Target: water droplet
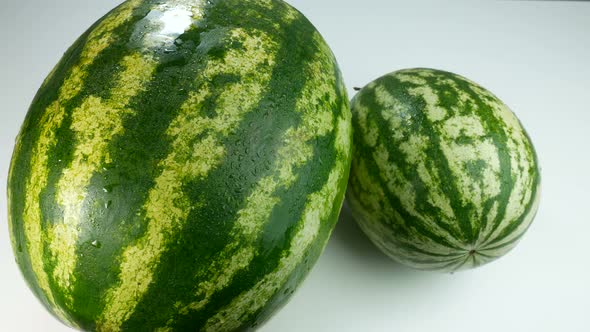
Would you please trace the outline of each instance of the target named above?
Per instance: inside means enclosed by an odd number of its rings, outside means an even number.
[[[91,245],[96,248],[101,248],[102,244],[97,240],[93,240],[95,241],[92,241]]]
[[[23,249],[21,244],[20,243],[17,247],[17,251],[19,252],[23,252]]]
[[[104,203],[106,204],[104,205],[105,209],[109,209],[112,204],[112,201],[110,200]]]
[[[107,185],[103,187],[103,191],[106,193],[109,193],[113,191],[113,189],[119,185],[120,184],[117,183],[113,184]]]

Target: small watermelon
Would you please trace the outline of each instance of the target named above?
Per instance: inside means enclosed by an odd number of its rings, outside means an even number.
[[[415,268],[427,270],[452,271],[476,267],[489,262],[505,254],[516,245],[530,225],[538,208],[540,193],[540,173],[536,153],[530,139],[517,118],[496,96],[472,81],[455,74],[438,70],[420,68],[397,71],[382,77],[364,87],[352,100],[354,143],[352,166],[347,196],[354,218],[362,230],[379,249],[395,260]]]
[[[16,143],[10,170],[8,190],[10,234],[17,262],[31,289],[52,314],[76,329],[99,331],[243,331],[257,326],[285,303],[319,257],[338,218],[347,182],[351,156],[351,115],[343,81],[334,56],[319,33],[303,15],[281,0],[128,0],[102,18],[77,40],[44,82],[33,101]]]

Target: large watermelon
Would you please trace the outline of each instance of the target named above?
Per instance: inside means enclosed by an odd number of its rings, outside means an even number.
[[[540,190],[540,175],[536,154],[529,138],[516,116],[495,96],[477,84],[452,73],[429,69],[412,69],[398,71],[382,77],[363,88],[352,100],[354,139],[353,159],[347,198],[356,221],[376,246],[392,258],[417,269],[452,271],[479,266],[503,255],[513,248],[532,222],[538,206]]]
[[[280,0],[129,0],[102,18],[76,41],[42,85],[31,106],[17,140],[10,171],[8,191],[11,238],[18,264],[32,291],[55,316],[76,329],[104,331],[238,331],[257,326],[285,303],[320,255],[335,224],[345,192],[351,153],[351,123],[348,101],[337,63],[322,37],[303,15]]]

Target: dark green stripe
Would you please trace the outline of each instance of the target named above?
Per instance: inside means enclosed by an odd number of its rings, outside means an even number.
[[[65,109],[65,117],[60,127],[55,133],[59,143],[48,152],[48,163],[50,167],[46,187],[40,194],[41,211],[43,211],[42,220],[43,227],[47,229],[51,225],[63,221],[63,210],[57,203],[57,186],[65,168],[69,167],[73,160],[73,153],[76,147],[75,134],[70,128],[72,121],[72,114],[84,101],[88,97],[92,95],[97,97],[108,98],[111,87],[119,71],[120,61],[130,52],[126,46],[125,41],[126,32],[134,27],[135,23],[147,13],[148,8],[142,8],[136,11],[137,16],[118,27],[111,32],[114,38],[113,42],[98,54],[91,65],[86,69],[87,75],[79,94],[63,105]],[[89,316],[85,311],[79,312],[75,309],[82,308],[87,309],[87,306],[78,306],[75,302],[71,312],[77,321],[78,319],[86,329]],[[53,271],[57,262],[48,260],[45,265],[48,273],[50,286],[54,289],[60,288],[53,276]],[[108,15],[107,14],[91,27],[85,35],[86,39],[77,45],[77,54],[81,51],[88,42],[88,33],[97,27]],[[64,308],[66,301],[65,294],[57,292],[54,295],[56,302]],[[98,203],[90,193],[90,200],[84,203],[84,210],[88,210],[88,205],[94,205]],[[80,256],[85,263],[88,259],[94,266],[98,266],[93,256]],[[83,255],[87,253],[84,247],[85,243],[81,243],[81,249],[78,253]],[[43,243],[44,252],[50,252],[49,243]],[[80,238],[84,240],[87,236],[82,230]],[[96,188],[91,185],[89,193],[93,192]],[[76,276],[82,284],[86,281]],[[63,84],[63,79],[59,85],[54,85],[57,87]],[[49,85],[54,86],[52,79]],[[95,279],[90,282],[96,284]],[[98,218],[95,214],[92,218]]]
[[[409,243],[404,243],[398,240],[397,241],[397,235],[393,238],[389,237],[385,238],[389,241],[394,241],[396,249],[414,253],[419,253],[427,256],[436,257],[431,260],[424,260],[412,258],[412,261],[420,263],[433,263],[446,261],[442,258],[455,257],[452,259],[456,259],[456,257],[464,255],[464,250],[456,249],[459,252],[448,254],[440,254],[426,251],[415,246]],[[357,198],[358,193],[355,193],[349,184],[347,195],[348,202],[356,202],[353,204],[361,204],[364,202]],[[369,223],[366,219],[361,222],[362,217],[353,209],[352,212],[356,221],[363,223],[370,227]],[[389,224],[392,221],[386,220],[372,220],[372,222],[376,223],[380,222]],[[376,245],[375,240],[369,237],[370,240]],[[354,169],[350,172],[354,174]],[[365,205],[365,209],[370,212]],[[398,232],[392,231],[396,234]],[[362,225],[360,229],[363,229]]]
[[[411,261],[413,264],[432,265],[436,265],[444,263],[455,263],[466,255],[465,253],[456,254],[452,255],[449,255],[449,258],[441,258],[436,256],[438,255],[431,255],[430,253],[426,253],[418,251],[415,253],[419,253],[436,257],[436,258],[429,259],[423,258],[412,258]]]
[[[495,225],[483,241],[485,242],[498,226],[505,215],[511,191],[514,185],[514,180],[511,175],[512,169],[510,156],[510,152],[507,148],[510,134],[507,131],[506,126],[500,119],[495,116],[493,109],[486,105],[484,99],[490,98],[474,92],[472,83],[457,75],[450,73],[446,73],[447,78],[452,79],[459,87],[463,91],[467,93],[475,101],[475,105],[471,105],[472,112],[477,114],[482,120],[481,122],[487,135],[493,142],[498,151],[498,156],[500,164],[500,194],[495,198],[489,200],[484,203],[484,212],[476,230],[475,239],[478,239],[482,230],[486,229],[488,220],[486,216],[491,210],[494,201],[498,201],[498,210],[495,218],[493,222]],[[497,99],[491,99],[490,102],[497,103],[502,103]],[[458,101],[458,95],[451,98],[457,98]],[[473,111],[477,108],[477,112]]]
[[[277,197],[283,197],[279,206],[274,209],[269,222],[263,233],[263,248],[267,247],[268,237],[276,238],[278,234],[285,234],[282,245],[276,245],[274,250],[275,258],[270,254],[266,254],[267,250],[253,261],[249,269],[244,271],[242,275],[246,276],[255,273],[257,267],[266,265],[274,270],[276,266],[270,267],[279,262],[282,253],[290,249],[290,240],[304,225],[292,223],[289,230],[285,225],[285,220],[299,221],[303,215],[307,202],[300,197],[309,197],[308,193],[321,191],[328,179],[330,172],[336,168],[338,163],[343,157],[336,147],[336,131],[324,137],[319,137],[310,144],[314,146],[313,158],[305,165],[297,170],[298,180],[292,188],[277,193]],[[266,305],[245,320],[240,330],[251,327],[255,328],[270,318],[275,311],[286,304],[288,300],[307,275],[320,256],[338,219],[344,197],[349,167],[345,165],[338,188],[342,188],[335,199],[330,212],[327,217],[320,220],[320,229],[316,238],[310,245],[301,263],[295,269],[284,284],[269,300]],[[333,128],[337,128],[337,123],[343,112],[349,112],[348,101],[344,87],[338,84],[336,104],[320,106],[320,108],[335,110]],[[308,177],[311,174],[323,174],[318,178]],[[221,292],[217,295],[220,299],[228,295]],[[253,280],[248,289],[252,288],[258,280]],[[235,280],[243,281],[244,277],[236,276]],[[339,73],[334,73],[335,77],[341,79]]]
[[[26,241],[23,218],[27,189],[26,185],[31,173],[31,163],[34,147],[40,136],[37,126],[46,109],[58,96],[59,88],[67,76],[70,68],[78,62],[82,49],[81,45],[85,44],[89,32],[87,31],[70,47],[56,67],[52,79],[44,86],[39,89],[31,105],[21,128],[19,140],[21,147],[19,151],[14,151],[11,166],[11,176],[8,180],[8,187],[11,192],[11,208],[9,212],[13,219],[13,232],[15,240],[14,246],[17,262],[27,281],[32,286],[37,284],[31,266]],[[36,286],[32,289],[37,291]],[[44,298],[43,294],[39,298]]]
[[[25,198],[27,193],[26,183],[31,173],[31,164],[34,146],[38,142],[41,132],[38,126],[40,120],[45,113],[48,106],[58,99],[60,89],[69,75],[71,68],[80,62],[82,52],[90,34],[102,21],[101,19],[83,33],[63,55],[52,74],[37,92],[28,111],[20,132],[20,139],[21,147],[20,151],[14,151],[13,160],[11,166],[12,171],[8,186],[11,193],[11,208],[9,212],[13,219],[13,233],[16,243],[14,243],[16,261],[30,287],[46,308],[52,311],[43,293],[38,287],[35,275],[32,269],[26,243],[26,238],[23,219]],[[50,160],[49,165],[53,165],[54,160]],[[41,206],[42,211],[47,211],[45,207]],[[47,247],[43,249],[47,251]]]
[[[448,198],[457,222],[463,234],[452,234],[463,243],[471,243],[475,241],[473,231],[468,212],[472,207],[467,208],[461,204],[461,193],[457,186],[457,179],[453,174],[449,163],[441,147],[441,137],[435,133],[439,131],[435,126],[424,111],[428,106],[423,96],[414,97],[410,94],[409,90],[420,86],[415,84],[400,81],[392,76],[386,76],[381,83],[389,91],[399,100],[404,100],[405,105],[410,105],[413,112],[412,131],[429,138],[430,142],[425,153],[429,158],[425,161],[427,168],[437,170],[441,188],[444,188],[444,192]],[[409,174],[414,175],[407,178],[415,184],[416,194],[416,205],[418,210],[436,220],[440,221],[441,211],[427,202],[427,194],[429,190],[420,178],[415,169],[410,168]],[[437,84],[434,78],[424,78],[428,84],[437,95],[439,99],[439,106],[450,111],[455,103],[445,104],[445,94],[455,92],[454,90]],[[437,223],[442,227],[442,222]],[[468,113],[472,113],[471,108]]]
[[[351,166],[350,174],[348,183],[346,199],[349,201],[354,200],[354,204],[361,207],[363,211],[372,212],[372,208],[368,200],[360,199],[366,189],[362,184],[358,176],[357,177],[358,171],[355,170],[359,167],[358,163],[360,160],[360,158],[353,158]],[[372,189],[377,186],[382,190],[381,183],[377,181],[372,177],[368,180],[372,183],[373,187]],[[353,149],[353,156],[355,155]]]
[[[344,188],[339,194],[335,201],[340,203],[333,206],[331,216],[327,219],[332,222],[321,223],[320,238],[324,236],[328,239],[335,226],[339,216],[346,193],[346,190],[351,168],[352,145],[352,129],[347,138],[350,144],[346,151],[339,151],[336,145],[337,141],[331,142],[332,146],[325,149],[331,151],[337,152],[335,158],[338,160],[349,160],[342,171],[342,178],[337,188]],[[345,83],[333,53],[331,60],[335,63],[333,75],[336,79],[336,98],[337,104],[332,107],[334,114],[333,128],[338,128],[339,121],[347,115],[349,119],[351,115],[349,100],[346,90]],[[320,165],[326,162],[323,156],[320,158]],[[324,246],[320,246],[318,256],[323,250]]]
[[[445,258],[462,256],[465,252],[463,250],[452,253],[447,254],[443,254],[435,253],[427,251],[408,243],[396,243],[399,248],[412,253],[418,253],[432,257],[435,257],[440,261],[441,258]],[[415,260],[417,259],[412,259]]]
[[[336,156],[333,149],[327,155],[325,147],[314,146],[314,156],[306,164],[294,170],[298,180],[292,186],[279,188],[274,195],[281,198],[280,203],[274,208],[268,221],[259,221],[267,223],[264,228],[256,245],[260,250],[247,268],[237,273],[230,284],[212,297],[207,306],[197,312],[193,312],[187,316],[179,317],[174,324],[175,330],[182,331],[191,329],[198,330],[206,321],[243,292],[251,289],[266,275],[278,268],[278,264],[283,254],[290,249],[290,241],[303,225],[300,221],[307,202],[308,193],[319,191],[324,185],[329,173],[334,165]],[[281,306],[290,296],[290,292],[304,276],[303,271],[297,269],[292,278],[273,298],[265,307],[273,310],[275,305]],[[250,317],[243,317],[243,329],[262,319],[257,315],[265,309],[264,307]],[[314,142],[323,145],[334,141],[334,134],[316,138]],[[304,265],[310,267],[317,257],[311,255],[310,251],[304,260]],[[323,243],[326,233],[324,237],[318,236],[313,248],[317,247],[318,243]],[[325,224],[333,224],[334,221],[322,220]],[[317,178],[307,176],[310,174],[318,174]],[[324,161],[323,165],[319,166],[319,159]],[[207,280],[203,278],[199,282]]]
[[[78,250],[79,260],[74,274],[77,280],[73,295],[75,300],[72,311],[84,329],[95,329],[94,320],[102,309],[102,296],[90,297],[86,294],[101,294],[117,281],[117,264],[105,269],[104,262],[115,262],[122,248],[145,229],[141,216],[136,215],[145,200],[145,196],[158,172],[156,168],[157,162],[167,155],[168,143],[162,136],[188,95],[197,68],[202,68],[203,64],[195,62],[185,66],[178,58],[185,56],[189,58],[193,51],[186,48],[173,55],[163,55],[156,75],[145,91],[131,100],[130,107],[136,110],[138,115],[133,118],[124,119],[124,134],[113,141],[110,153],[113,162],[92,177],[88,190],[88,200],[84,202],[81,218],[91,223],[84,223],[80,233]],[[149,12],[149,5],[144,5],[136,10],[133,19],[114,30],[115,40],[102,52],[88,69],[88,76],[80,94],[67,104],[68,117],[57,134],[61,142],[50,154],[50,163],[60,165],[51,170],[48,188],[43,192],[44,211],[53,211],[51,215],[44,216],[45,222],[60,220],[62,212],[55,203],[55,190],[63,169],[72,162],[75,143],[65,144],[73,141],[74,135],[70,128],[72,111],[82,103],[85,98],[91,95],[108,98],[112,92],[112,87],[119,72],[120,61],[130,53],[127,41],[137,22]],[[91,243],[97,239],[100,251]],[[63,304],[64,298],[60,295],[59,300]],[[204,59],[199,54],[195,59]],[[79,44],[80,49],[87,41]],[[125,203],[120,206],[113,202]]]
[[[527,226],[515,239],[511,240],[504,244],[494,247],[489,247],[501,241],[513,233],[522,223],[529,213],[531,213],[531,209],[533,208],[535,202],[535,198],[537,194],[538,188],[536,183],[534,189],[531,194],[531,199],[524,212],[519,218],[504,229],[500,233],[494,240],[486,244],[485,250],[498,249],[512,244],[513,243],[518,241],[526,232],[532,223]]]
[[[462,260],[453,262],[440,267],[433,268],[433,270],[449,271],[453,272],[458,270],[468,262],[472,255],[468,255]]]
[[[379,134],[378,144],[382,143],[387,148],[390,158],[394,158],[396,166],[398,166],[406,178],[414,184],[416,196],[415,202],[416,210],[436,220],[436,216],[441,210],[433,206],[427,201],[427,190],[422,181],[415,171],[415,166],[406,163],[400,158],[395,156],[404,156],[397,144],[392,144],[391,139],[391,130],[387,122],[382,119],[381,115],[376,112],[369,112],[367,115],[367,123],[371,119],[375,121]],[[399,197],[392,192],[385,185],[384,193],[393,208],[400,214],[406,225],[397,225],[394,220],[386,221],[401,238],[410,238],[409,229],[413,229],[434,242],[453,249],[462,250],[451,243],[444,238],[434,233],[424,225],[416,218],[410,215],[404,208]],[[359,158],[365,161],[365,165],[372,174],[379,177],[381,183],[387,183],[388,179],[382,173],[376,163],[372,155],[374,148],[367,146],[363,134],[362,129],[358,124],[357,114],[353,111],[353,120],[354,140],[356,147],[356,155],[352,158]],[[359,102],[370,110],[380,109],[381,105],[375,105],[376,97],[374,89],[369,89],[364,91],[359,97]],[[439,223],[440,227],[456,238],[461,235],[455,232],[449,227],[443,223]],[[400,94],[399,89],[395,89],[398,94],[393,96],[399,99],[401,98],[406,99],[411,98],[406,94]],[[416,122],[414,122],[415,130],[420,130]],[[420,116],[419,113],[414,116]]]
[[[496,250],[506,247],[508,247],[514,244],[519,241],[525,233],[524,231],[522,234],[520,234],[515,238],[505,243],[498,245],[490,247],[483,247],[481,250],[485,251]]]
[[[213,259],[218,259],[215,254],[227,246],[231,229],[243,204],[261,178],[270,175],[269,169],[275,160],[277,150],[281,147],[283,134],[288,128],[299,125],[301,116],[293,111],[304,86],[308,79],[303,69],[307,63],[319,50],[313,39],[314,28],[302,17],[289,25],[282,27],[278,34],[282,40],[282,45],[276,57],[278,61],[265,95],[255,109],[247,113],[234,134],[222,140],[227,152],[227,157],[219,167],[211,171],[206,179],[185,183],[182,189],[198,207],[191,211],[184,229],[178,236],[177,242],[162,255],[153,282],[134,313],[123,327],[131,330],[140,328],[164,326],[172,315],[175,302],[189,303],[194,301],[195,285],[204,280],[195,280],[195,276],[209,267]],[[174,327],[180,330],[196,330],[218,309],[228,304],[232,297],[248,289],[277,266],[280,253],[288,248],[289,240],[295,230],[295,223],[299,218],[306,198],[293,192],[309,192],[310,188],[321,187],[325,181],[333,163],[329,155],[321,154],[322,166],[318,166],[319,150],[332,149],[333,135],[316,139],[314,146],[317,150],[314,159],[295,171],[300,175],[292,188],[280,188],[275,195],[282,198],[281,203],[273,211],[271,218],[260,239],[261,250],[248,269],[240,272],[226,289],[212,297],[209,305],[199,312],[178,319]],[[215,3],[209,7],[206,15],[209,19],[209,29],[214,29],[228,21],[249,31],[256,29],[276,35],[274,23],[281,20],[276,13],[284,13],[286,3],[274,2],[274,8],[268,9],[250,3],[246,9],[238,2],[226,1]],[[287,235],[276,237],[287,229]],[[308,174],[317,174],[314,178]]]
[[[476,268],[480,266],[484,265],[493,261],[497,258],[496,257],[492,258],[485,257],[484,255],[474,254],[476,255],[472,255],[473,261],[473,268]],[[477,259],[475,258],[478,256],[482,256]],[[484,258],[486,259],[482,259],[482,257]]]
[[[170,152],[170,142],[166,132],[190,92],[196,90],[203,82],[196,82],[195,75],[206,67],[209,58],[205,54],[207,50],[195,49],[200,42],[200,36],[196,28],[179,37],[185,41],[174,54],[162,55],[152,81],[147,86],[145,91],[132,99],[130,105],[136,112],[135,116],[124,120],[124,133],[113,141],[109,149],[112,163],[92,178],[89,192],[89,196],[93,197],[93,202],[86,202],[81,218],[89,220],[99,217],[101,222],[82,231],[81,238],[87,240],[79,245],[79,253],[84,255],[84,259],[80,260],[76,269],[76,274],[85,277],[77,283],[74,295],[78,312],[88,324],[88,328],[95,329],[94,322],[100,315],[104,307],[105,292],[118,283],[119,267],[120,263],[117,259],[125,248],[143,235],[147,227],[147,222],[143,208],[150,190],[155,185],[154,181],[162,172],[158,165]],[[90,243],[95,238],[103,244],[99,251]],[[115,262],[109,268],[103,262]],[[99,294],[92,299],[86,294]]]
[[[481,251],[477,251],[474,255],[483,256],[481,257],[487,258],[491,260],[498,258],[497,256],[494,256],[481,253]],[[488,249],[482,249],[485,250],[490,250]]]
[[[63,209],[56,203],[58,184],[63,175],[63,170],[70,167],[73,161],[77,144],[75,132],[71,129],[73,113],[79,108],[86,99],[91,96],[106,98],[110,95],[110,83],[116,80],[118,73],[117,69],[122,59],[130,52],[123,42],[126,31],[132,28],[141,17],[136,18],[116,28],[112,33],[115,38],[114,42],[104,49],[87,69],[87,76],[79,94],[63,105],[65,109],[65,117],[60,127],[55,131],[59,143],[48,152],[48,164],[51,165],[47,181],[47,185],[40,195],[42,210],[46,213],[43,217],[44,226],[47,227],[52,224],[61,223],[63,219]]]
[[[344,198],[345,190],[341,190],[334,201],[332,210],[328,217],[322,220],[320,231],[316,239],[311,245],[303,260],[302,264],[298,265],[287,281],[283,286],[268,302],[266,306],[262,308],[250,318],[250,320],[245,322],[242,328],[250,327],[255,328],[270,318],[273,312],[285,305],[290,297],[307,276],[321,255],[326,244],[338,219]],[[347,165],[348,170],[344,172],[338,188],[346,188],[349,167]],[[347,102],[345,96],[342,101]],[[325,154],[320,156],[324,160]],[[341,156],[337,156],[334,158],[341,158]]]
[[[513,232],[524,220],[534,206],[535,200],[538,194],[538,190],[540,190],[541,177],[539,167],[538,157],[533,147],[528,133],[523,128],[523,131],[530,145],[527,150],[533,158],[533,162],[528,170],[527,170],[529,178],[534,179],[530,185],[532,189],[530,200],[522,215],[508,227],[504,230],[492,241],[486,244],[488,246],[498,242],[502,240]],[[484,243],[488,241],[491,236],[501,223],[502,219],[496,218],[496,224],[485,239]],[[530,225],[516,238],[518,239],[527,231]],[[505,210],[503,215],[505,218]],[[538,211],[534,211],[535,215]],[[510,195],[508,193],[508,200]]]

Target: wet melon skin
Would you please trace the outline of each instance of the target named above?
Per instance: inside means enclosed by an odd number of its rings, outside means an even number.
[[[337,63],[322,37],[304,16],[281,0],[242,0],[204,1],[190,0],[144,1],[130,0],[105,15],[75,42],[39,89],[17,139],[9,177],[9,224],[16,260],[30,288],[51,313],[70,326],[84,330],[109,331],[240,331],[258,326],[284,305],[319,257],[336,222],[345,192],[351,157],[351,118],[348,100]]]

